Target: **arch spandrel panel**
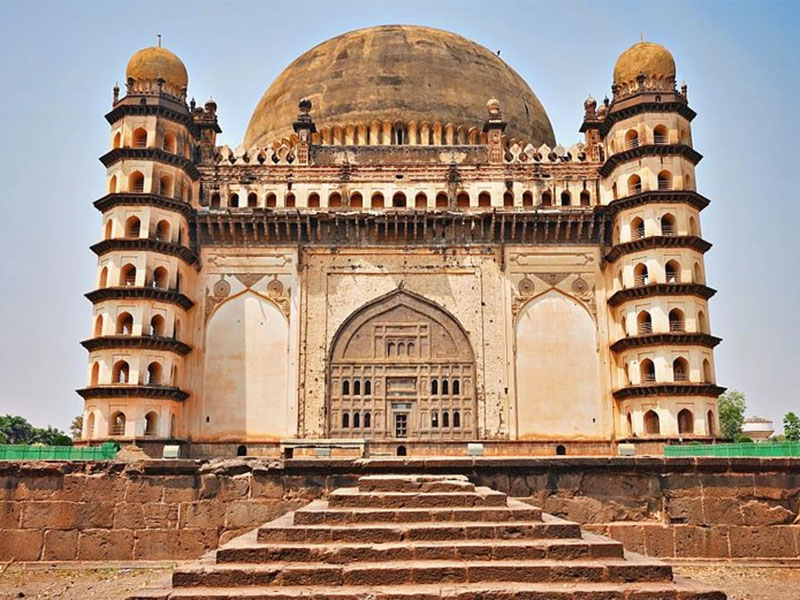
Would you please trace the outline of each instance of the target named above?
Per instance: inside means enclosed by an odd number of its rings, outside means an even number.
[[[328,433],[333,437],[360,437],[372,439],[473,439],[476,431],[475,367],[474,356],[467,334],[454,317],[436,304],[409,292],[399,290],[363,306],[346,320],[334,337],[330,354],[328,393]],[[446,411],[448,419],[440,418]]]

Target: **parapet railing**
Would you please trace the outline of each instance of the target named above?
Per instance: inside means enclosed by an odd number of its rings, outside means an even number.
[[[800,442],[746,442],[740,443],[705,444],[665,445],[664,450],[664,457],[800,457]]]

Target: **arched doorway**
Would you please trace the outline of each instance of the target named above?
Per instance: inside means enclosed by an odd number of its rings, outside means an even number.
[[[476,434],[475,362],[473,352],[465,331],[453,316],[430,300],[403,290],[398,290],[365,305],[344,322],[334,338],[330,352],[327,405],[328,435],[337,438],[362,438],[378,440],[427,440],[474,439]]]

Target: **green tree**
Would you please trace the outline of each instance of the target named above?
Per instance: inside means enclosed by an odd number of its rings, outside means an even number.
[[[70,433],[73,440],[78,440],[82,437],[83,423],[83,415],[79,415],[75,417],[70,426]]]
[[[19,416],[6,415],[0,417],[0,429],[8,444],[22,444],[29,443],[34,433],[34,428],[27,420]]]
[[[734,440],[738,438],[741,434],[744,421],[744,414],[746,406],[746,399],[744,393],[736,390],[729,390],[718,397],[718,407],[720,426],[723,436],[726,438]]]
[[[43,429],[39,428],[34,428],[33,434],[30,443],[37,443],[54,446],[65,446],[72,445],[72,439],[61,431],[55,428],[49,426]]]
[[[793,412],[788,412],[783,418],[784,433],[786,440],[795,442],[800,441],[800,418]]]

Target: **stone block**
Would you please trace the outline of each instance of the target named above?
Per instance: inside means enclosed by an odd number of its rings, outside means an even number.
[[[67,561],[76,560],[78,553],[78,542],[79,532],[76,530],[49,530],[44,533],[44,546],[42,554],[42,560]]]
[[[776,525],[761,527],[741,527],[733,526],[729,528],[731,558],[797,557],[797,545],[795,537],[797,526],[787,525]]]
[[[58,495],[58,500],[80,502],[113,501],[121,500],[124,496],[126,480],[119,476],[104,472],[91,475],[80,473],[65,475],[63,479],[63,486]]]
[[[650,556],[667,558],[675,556],[675,537],[674,528],[668,525],[656,524],[642,524],[643,528],[646,554]]]
[[[114,516],[115,504],[112,502],[92,501],[94,502],[82,502],[77,505],[77,527],[80,529],[88,529],[111,528],[114,526]]]
[[[164,489],[163,502],[168,503],[192,502],[199,499],[201,486],[201,481],[199,477],[188,475],[168,477],[164,481]]]
[[[22,502],[15,502],[11,501],[7,502],[0,502],[0,529],[15,529],[19,527],[21,518],[22,506]]]
[[[162,501],[164,493],[164,488],[159,477],[137,477],[127,481],[125,491],[124,500],[128,502],[158,502]]]
[[[744,521],[741,509],[739,498],[735,497],[721,496],[706,496],[703,497],[703,504],[706,523],[710,524],[729,525],[742,525]]]
[[[197,558],[207,551],[216,547],[219,542],[219,536],[216,530],[191,529],[187,530],[140,530],[135,533],[134,558],[138,560],[165,560]]]
[[[179,504],[152,503],[145,503],[143,506],[143,512],[146,529],[168,529],[177,527],[179,516]]]
[[[20,561],[35,561],[40,559],[43,543],[43,531],[39,530],[28,530],[13,529],[9,530],[0,530],[0,560],[5,561],[13,560]]]
[[[71,529],[79,526],[78,513],[79,504],[74,502],[59,502],[38,501],[34,502],[24,502],[21,520],[22,528],[42,530],[49,529]]]
[[[123,502],[118,504],[114,508],[114,518],[113,527],[116,529],[141,529],[145,528],[144,505],[140,503]]]
[[[226,507],[225,503],[214,500],[203,501],[188,503],[181,503],[179,506],[179,516],[178,525],[180,529],[193,528],[207,529],[214,528],[222,528],[225,524],[225,515]]]
[[[622,543],[627,550],[639,553],[645,553],[644,530],[642,525],[629,523],[609,523],[607,530],[607,535],[613,539]]]
[[[240,528],[251,529],[261,525],[281,515],[279,508],[282,504],[277,501],[264,502],[248,501],[242,502],[233,502],[225,504],[225,527],[228,529]]]
[[[771,505],[762,501],[752,500],[741,505],[741,511],[744,524],[752,526],[791,524],[795,518],[795,514],[782,506],[776,505]]]
[[[670,523],[685,523],[698,525],[705,524],[706,520],[703,511],[703,500],[699,497],[687,497],[681,496],[672,498],[666,499],[666,514],[667,518]]]
[[[15,495],[17,500],[21,500],[44,501],[53,499],[53,496],[62,489],[63,483],[63,476],[60,474],[43,474],[39,476],[21,474],[16,480]]]
[[[85,530],[79,533],[77,559],[87,561],[101,561],[130,560],[134,558],[133,549],[134,535],[132,530],[119,530],[97,529],[95,530]]]

